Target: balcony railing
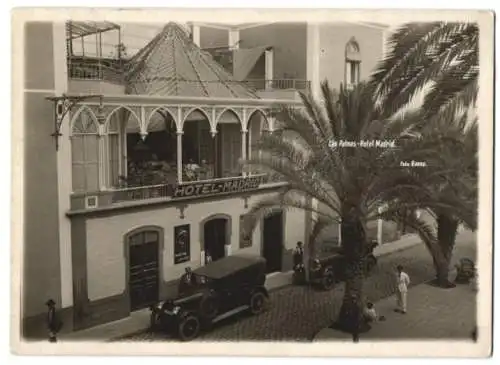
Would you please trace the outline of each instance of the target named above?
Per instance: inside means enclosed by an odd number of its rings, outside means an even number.
[[[68,59],[68,76],[70,79],[85,80],[93,80],[106,81],[118,84],[122,84],[124,80],[124,68],[122,62],[124,61],[77,57]]]
[[[152,199],[159,198],[173,198],[176,187],[176,184],[160,184],[158,185],[133,187],[127,188],[121,188],[110,191],[111,195],[111,203],[117,203]],[[255,174],[244,177],[225,178],[197,181],[191,181],[185,182],[180,186],[194,186],[195,188],[199,185],[221,184],[222,190],[215,193],[215,195],[227,193],[238,192],[239,187],[232,186],[231,183],[237,184],[243,181],[254,178],[260,179],[260,184],[252,185],[251,190],[257,187],[283,182],[286,180],[275,174]],[[228,187],[226,184],[230,182],[228,191],[223,190]],[[242,188],[241,191],[248,189],[248,186]],[[209,196],[212,192],[208,192]]]
[[[298,79],[273,79],[269,80],[261,79],[254,79],[250,80],[246,80],[241,82],[256,90],[299,90],[301,91],[310,89],[310,81],[306,80]]]

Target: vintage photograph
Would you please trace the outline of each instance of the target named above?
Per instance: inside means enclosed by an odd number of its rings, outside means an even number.
[[[455,341],[463,346],[491,346],[491,220],[480,219],[480,189],[491,200],[491,163],[479,165],[482,158],[492,158],[493,109],[481,108],[481,102],[492,103],[493,14],[465,11],[454,19],[412,20],[406,17],[363,17],[286,21],[266,17],[248,22],[205,16],[206,21],[139,17],[136,22],[115,17],[22,18],[19,10],[17,63],[22,147],[21,241],[12,243],[20,262],[12,268],[19,278],[19,300],[12,301],[19,317],[12,323],[22,345],[39,345],[57,354],[57,347],[89,342],[105,345],[163,343],[252,342],[275,342],[301,345],[342,344],[357,346],[377,341]],[[488,132],[480,136],[480,126]]]

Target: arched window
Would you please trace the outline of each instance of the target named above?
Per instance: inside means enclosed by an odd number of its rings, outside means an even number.
[[[361,57],[359,44],[357,42],[354,37],[349,40],[346,46],[345,53],[345,63],[346,61],[345,70],[345,82],[348,87],[352,87],[360,82],[360,69]]]
[[[113,187],[117,187],[119,184],[119,177],[120,171],[119,167],[120,163],[120,152],[119,117],[119,113],[114,113],[109,121],[107,138],[108,140],[108,150],[109,172],[109,186]]]
[[[98,127],[95,120],[88,110],[83,110],[78,116],[73,125],[71,138],[72,154],[72,178],[73,192],[84,192],[99,191],[99,142]]]

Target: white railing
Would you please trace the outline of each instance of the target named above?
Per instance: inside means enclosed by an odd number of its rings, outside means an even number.
[[[306,80],[298,79],[272,79],[268,80],[262,79],[249,79],[241,82],[256,90],[308,90],[310,87],[310,81]]]
[[[119,65],[118,61],[111,61],[95,59],[68,59],[68,76],[70,79],[83,80],[93,80],[106,81],[120,84],[124,82],[124,68]]]

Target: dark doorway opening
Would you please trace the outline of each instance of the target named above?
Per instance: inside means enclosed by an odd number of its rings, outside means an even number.
[[[228,220],[224,218],[216,218],[208,221],[204,224],[204,241],[205,255],[210,257],[213,262],[225,256],[225,247],[227,243],[227,228]]]
[[[159,237],[158,232],[152,231],[146,231],[134,235],[129,238],[129,287],[131,310],[133,311],[145,308],[159,300]]]
[[[266,273],[269,273],[281,271],[282,267],[283,241],[283,212],[276,212],[264,218],[263,229],[263,234],[262,255],[266,260]]]

